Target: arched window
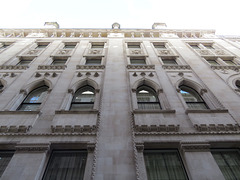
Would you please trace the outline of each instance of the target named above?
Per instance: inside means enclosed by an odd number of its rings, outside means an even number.
[[[151,87],[144,85],[143,85],[137,88],[137,97],[138,109],[161,109],[161,108],[158,97],[156,93]]]
[[[209,109],[208,107],[202,98],[198,93],[197,91],[190,87],[185,85],[182,85],[178,88],[180,88],[180,92],[186,103],[190,109]]]
[[[83,109],[84,110],[93,109],[95,97],[95,89],[92,87],[87,85],[87,86],[82,87],[77,90],[74,95],[72,101],[71,105],[70,110],[75,111],[75,110],[79,110]]]
[[[48,90],[48,86],[44,86],[46,85],[39,87],[31,91],[24,100],[18,108],[17,110],[20,111],[34,111],[38,110],[38,109],[43,101],[45,100]]]

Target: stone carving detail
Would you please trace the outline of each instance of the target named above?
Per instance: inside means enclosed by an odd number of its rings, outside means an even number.
[[[30,128],[33,126],[29,126],[22,125],[18,126],[0,126],[0,133],[25,133],[30,130]]]
[[[26,53],[28,55],[39,55],[37,54],[41,51],[39,50],[31,50]]]
[[[72,50],[67,50],[63,49],[65,50],[59,50],[57,53],[57,54],[62,55],[69,55],[71,51]]]
[[[61,126],[63,125],[59,125],[55,126],[51,126],[52,133],[96,133],[97,128],[94,124],[93,126],[87,125],[82,126],[78,125],[73,126],[69,125]]]
[[[47,77],[51,75],[53,78],[58,76],[59,75],[55,72],[51,73],[47,72],[43,73],[36,72],[35,77],[37,78],[43,76]]]
[[[136,132],[175,132],[179,131],[179,125],[153,125],[147,126],[149,125],[135,125],[134,129],[135,129]]]
[[[103,65],[78,65],[77,64],[76,69],[103,69],[106,67]]]
[[[161,55],[172,55],[172,52],[169,50],[158,50],[158,53]]]
[[[68,66],[64,65],[39,65],[38,68],[38,70],[63,70]]]
[[[155,69],[155,65],[127,65],[127,69]]]
[[[218,65],[216,66],[212,65],[211,68],[214,70],[222,70],[223,72],[221,73],[225,73],[224,74],[228,72],[225,70],[233,70],[237,72],[239,72],[239,70],[240,66],[230,66],[226,65],[228,66],[224,66],[220,65],[222,66]]]
[[[199,131],[237,131],[239,128],[237,124],[225,124],[227,125],[221,124],[201,124],[199,125],[195,124],[194,127],[196,129]]]
[[[197,50],[197,51],[199,54],[204,56],[205,55],[212,55],[212,53],[208,50]]]
[[[102,54],[102,50],[100,49],[90,49],[88,52],[88,54]]]
[[[214,51],[215,54],[220,55],[225,55],[226,54],[224,50],[220,49],[218,49]]]
[[[179,69],[183,70],[186,69],[184,70],[189,70],[192,68],[188,65],[162,65],[163,69],[172,69],[181,70]]]
[[[142,54],[142,51],[137,49],[133,50],[130,50],[130,54],[137,55]]]
[[[17,65],[2,65],[1,67],[0,65],[0,69],[5,70],[25,70],[29,67],[27,66],[23,66],[19,65],[21,66]]]

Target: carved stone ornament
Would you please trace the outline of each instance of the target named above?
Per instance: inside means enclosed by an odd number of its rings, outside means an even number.
[[[37,55],[39,52],[39,50],[31,50],[27,52],[27,55]]]
[[[0,126],[0,133],[25,133],[29,131],[32,126],[29,126],[21,125],[19,126]]]
[[[97,128],[95,125],[89,126],[91,125],[86,125],[80,126],[82,125],[77,125],[73,126],[69,125],[61,126],[63,125],[57,125],[55,126],[51,126],[52,132],[53,133],[96,133]]]
[[[158,50],[158,53],[161,55],[171,55],[172,54],[170,50]]]
[[[91,54],[102,54],[102,50],[98,49],[90,49],[88,53]]]
[[[35,75],[35,77],[41,77],[41,75],[38,71]]]
[[[201,125],[195,124],[194,127],[196,129],[199,131],[210,131],[208,132],[215,131],[237,131],[239,128],[237,124],[225,124],[227,125],[221,124],[199,124]]]
[[[213,51],[216,53],[214,54],[221,55],[225,55],[226,54],[224,50],[220,49]]]
[[[136,77],[137,75],[136,71],[135,73],[134,71],[133,76]]]
[[[136,142],[136,145],[135,145],[138,152],[143,152],[144,148],[144,144],[142,143],[140,143]]]
[[[81,77],[82,76],[81,72],[78,72],[77,75],[77,77]]]
[[[56,53],[60,55],[65,55],[70,54],[71,50],[60,50]]]
[[[135,132],[178,132],[179,130],[179,125],[149,125],[151,126],[145,125],[135,125],[134,130],[135,128]]]
[[[198,53],[201,55],[211,55],[212,53],[211,54],[209,50],[198,50]]]
[[[88,153],[90,153],[94,152],[96,144],[95,146],[95,143],[88,143],[87,145],[87,149]]]
[[[140,50],[135,49],[137,50],[130,50],[130,54],[139,55],[137,54],[142,54],[142,51]]]

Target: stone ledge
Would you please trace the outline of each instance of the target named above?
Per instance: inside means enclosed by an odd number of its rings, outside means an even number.
[[[186,114],[191,113],[226,113],[229,111],[226,109],[200,109],[202,110],[194,109],[187,109],[185,112]]]
[[[181,125],[149,125],[151,126],[145,125],[135,125],[134,128],[135,131],[138,132],[175,132],[179,131],[179,126]]]
[[[210,144],[209,144],[206,142],[194,142],[196,143],[192,142],[194,143],[186,142],[181,142],[180,145],[181,150],[183,150],[185,152],[195,152],[210,151]]]
[[[95,109],[91,109],[93,110],[84,110],[72,111],[68,110],[70,111],[66,110],[57,110],[56,109],[55,114],[86,114],[90,113],[93,114],[91,113],[98,114],[99,112],[99,111]]]
[[[145,110],[135,109],[137,110],[133,110],[133,114],[143,114],[147,113],[145,114],[150,113],[174,113],[177,111],[173,110],[164,110],[160,109],[152,110]]]
[[[226,66],[220,65],[211,65],[211,68],[214,70],[233,70],[237,72],[239,72],[240,66],[236,66],[238,65],[234,66],[224,65]]]
[[[96,132],[97,128],[94,124],[93,126],[87,125],[82,125],[84,126],[76,125],[73,126],[69,125],[64,125],[66,126],[59,125],[55,125],[57,126],[51,126],[52,133],[76,133],[74,132],[79,133],[89,133]]]
[[[40,114],[41,113],[40,109],[39,111],[15,111],[3,110],[5,111],[0,111],[0,114],[12,114],[10,115],[15,114]]]
[[[195,124],[194,127],[196,130],[201,131],[235,131],[239,130],[239,126],[236,124],[210,124]]]

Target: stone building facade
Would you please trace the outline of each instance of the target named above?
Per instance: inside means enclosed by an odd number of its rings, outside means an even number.
[[[128,180],[166,179],[219,180],[231,178],[239,179],[240,159],[239,149],[240,145],[240,101],[240,37],[215,36],[215,30],[169,29],[159,29],[155,26],[151,29],[120,29],[120,25],[115,23],[111,29],[0,29],[0,149],[1,179],[7,180],[11,179],[26,180],[41,179]]]

